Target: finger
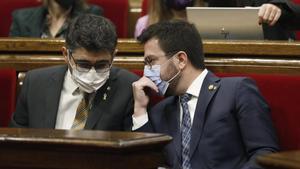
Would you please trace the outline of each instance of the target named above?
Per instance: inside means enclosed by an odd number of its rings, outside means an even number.
[[[272,23],[271,21],[270,26],[272,26],[276,24],[279,19],[281,15],[281,9],[279,9],[276,13],[274,17]]]
[[[266,5],[266,9],[264,14],[263,17],[263,22],[268,23],[268,20],[270,16],[272,9],[272,7],[268,5]]]
[[[258,20],[259,24],[262,24],[263,22],[263,17],[266,9],[266,5],[262,5],[259,10],[258,15]]]
[[[156,85],[148,78],[144,76],[142,78],[132,84],[133,88],[135,91],[138,90],[142,90],[146,87],[148,87],[156,91],[157,93],[158,91],[158,89]]]

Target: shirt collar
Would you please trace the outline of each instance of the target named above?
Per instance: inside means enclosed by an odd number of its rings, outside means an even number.
[[[70,71],[68,68],[65,78],[64,86],[66,90],[68,93],[72,93],[72,95],[76,95],[80,93],[79,87],[78,86],[74,81],[71,76],[72,76]]]
[[[187,90],[187,92],[185,93],[191,94],[193,96],[198,98],[200,93],[200,91],[202,87],[203,82],[208,72],[207,69],[204,69],[201,73],[201,74],[197,76],[197,77],[192,83]]]

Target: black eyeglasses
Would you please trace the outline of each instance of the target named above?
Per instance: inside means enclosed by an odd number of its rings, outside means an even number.
[[[72,52],[73,51],[69,50],[68,51],[69,58],[73,58],[71,59],[74,61],[76,68],[79,72],[89,72],[93,66],[95,70],[95,71],[99,73],[103,73],[107,72],[111,69],[111,65],[110,61],[106,60],[97,61],[95,64],[91,64],[89,61],[85,60],[75,60],[72,54]]]

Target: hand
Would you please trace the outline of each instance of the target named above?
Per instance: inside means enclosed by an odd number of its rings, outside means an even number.
[[[278,20],[280,17],[282,12],[280,8],[275,5],[266,3],[268,4],[263,4],[260,8],[258,13],[259,23],[260,24],[264,23],[268,23],[271,26],[275,25]]]
[[[158,92],[158,89],[156,85],[148,78],[144,76],[142,78],[132,84],[134,100],[134,114],[132,114],[136,117],[145,114],[147,111],[147,106],[149,102],[149,97],[145,92],[145,90],[147,87],[154,90],[154,91]]]

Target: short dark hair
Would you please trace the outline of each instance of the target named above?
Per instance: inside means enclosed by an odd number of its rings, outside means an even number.
[[[187,55],[193,66],[198,69],[205,69],[204,61],[204,57],[201,37],[194,25],[182,20],[171,20],[169,21],[163,21],[149,26],[137,39],[143,44],[144,44],[151,39],[154,38],[158,39],[161,49],[165,52],[167,57],[171,57],[174,54],[180,51],[184,51]]]
[[[112,54],[114,53],[117,43],[117,36],[115,28],[111,21],[103,17],[90,14],[82,14],[75,18],[70,24],[67,30],[66,35],[66,45],[68,48],[73,50],[81,47],[89,51],[93,52],[106,51]]]

